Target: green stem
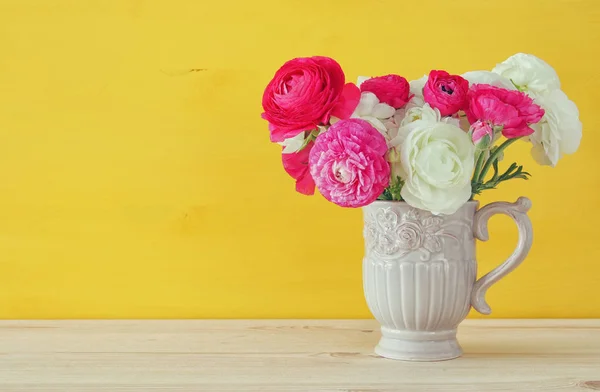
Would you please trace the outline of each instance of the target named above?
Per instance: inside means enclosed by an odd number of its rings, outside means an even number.
[[[480,151],[477,159],[475,169],[473,175],[472,182],[477,182],[478,178],[479,178],[479,174],[483,164],[485,153],[485,151]]]
[[[483,183],[484,180],[489,170],[493,163],[504,150],[513,143],[520,138],[512,138],[508,139],[495,149],[486,162],[478,177],[476,182]]]

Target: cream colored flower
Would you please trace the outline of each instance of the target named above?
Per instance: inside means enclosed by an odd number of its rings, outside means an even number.
[[[566,95],[562,90],[555,90],[546,95],[535,97],[534,101],[542,107],[545,111],[545,115],[539,123],[530,126],[536,131],[528,138],[533,145],[532,150],[532,155],[537,162],[543,165],[555,166],[560,158],[565,154],[572,154],[578,149],[582,136],[582,124],[579,118],[579,112],[577,107]]]
[[[551,66],[542,60],[530,54],[517,53],[495,67],[492,72],[499,74],[511,81],[522,91],[537,95],[546,94],[552,91],[560,88],[560,82],[557,74]]]
[[[471,178],[474,166],[474,158],[475,148],[470,138],[463,130],[452,124],[417,120],[399,130],[399,136],[406,132],[406,136],[400,147],[401,169],[401,176],[405,182],[401,192],[402,198],[413,207],[430,211],[435,214],[452,214],[471,198]]]

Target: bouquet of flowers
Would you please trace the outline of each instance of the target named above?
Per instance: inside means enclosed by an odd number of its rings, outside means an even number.
[[[563,154],[575,153],[583,133],[577,107],[561,89],[559,78],[551,66],[534,55],[519,53],[499,64],[491,71],[472,71],[459,76],[437,69],[419,79],[409,82],[403,77],[395,74],[376,77],[359,77],[357,83],[346,83],[344,72],[336,61],[327,57],[296,58],[285,63],[276,73],[264,92],[262,117],[268,121],[271,141],[281,145],[283,166],[287,173],[296,180],[296,191],[311,196],[316,187],[326,199],[343,207],[361,207],[378,200],[404,201],[413,207],[439,214],[452,214],[466,202],[485,190],[495,188],[502,182],[514,179],[527,179],[530,175],[516,162],[500,170],[504,150],[518,140],[530,143],[532,156],[539,164],[555,166]]]

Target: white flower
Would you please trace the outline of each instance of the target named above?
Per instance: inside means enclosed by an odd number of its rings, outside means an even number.
[[[493,72],[487,71],[472,71],[465,73],[461,76],[468,81],[470,85],[475,84],[488,84],[493,86],[502,88],[510,90],[516,90],[516,88],[510,80],[499,74]]]
[[[428,76],[424,74],[424,76],[418,79],[410,81],[409,83],[410,87],[410,94],[414,95],[414,97],[418,98],[423,99],[423,89],[428,80]]]
[[[370,79],[372,78],[364,76],[360,76],[357,78],[357,82],[356,84],[360,89],[361,84],[365,81]]]
[[[519,87],[520,90],[525,91],[534,95],[545,94],[560,88],[560,82],[558,76],[553,68],[548,64],[535,56],[529,54],[517,53],[495,67],[492,72],[499,74],[510,80]]]
[[[282,142],[277,143],[284,147],[282,153],[289,154],[297,152],[302,146],[304,142],[305,136],[305,132],[300,132],[299,134],[291,138],[287,138]]]
[[[422,106],[417,106],[407,105],[406,108],[404,117],[401,122],[401,126],[405,126],[415,121],[420,120],[431,122],[441,122],[453,124],[458,126],[458,119],[450,117],[442,117],[438,109],[436,108],[432,108],[427,102]]]
[[[377,118],[384,119],[388,118],[394,115],[395,109],[389,105],[384,103],[381,103],[374,93],[370,92],[361,92],[361,98],[353,114],[353,115],[357,117],[372,116]]]
[[[394,115],[384,122],[388,135],[388,146],[392,141],[398,134],[398,129],[402,124],[403,120],[407,117],[407,113],[410,109],[415,108],[420,108],[424,105],[424,101],[420,98],[416,97],[412,97],[407,104],[403,107],[395,111]],[[414,112],[413,116],[415,120],[418,115]]]
[[[300,132],[299,134],[291,138],[288,138],[281,142],[276,143],[284,147],[282,151],[283,154],[289,154],[297,152],[301,149],[304,144],[310,142],[305,140],[307,137],[306,132]],[[322,133],[328,130],[329,126],[318,125],[316,130],[310,131],[308,136],[312,141],[317,136]]]
[[[389,157],[396,157],[396,159],[388,159],[391,164],[392,178],[394,178],[402,172],[399,157],[399,151],[402,144],[410,132],[427,124],[446,123],[458,126],[460,120],[450,117],[442,117],[438,109],[432,107],[428,104],[418,106],[412,99],[405,107],[397,110],[395,115],[385,124],[388,129],[389,140],[388,138]]]
[[[384,123],[384,121],[394,116],[395,110],[394,108],[384,103],[381,103],[374,93],[370,92],[363,92],[358,105],[351,116],[351,118],[359,118],[369,122],[374,127],[389,141],[388,131]],[[340,120],[332,115],[330,122],[332,124]]]
[[[578,149],[582,135],[582,124],[579,119],[579,112],[577,107],[566,95],[562,90],[554,90],[548,94],[535,97],[534,101],[545,110],[545,115],[539,123],[530,126],[536,131],[529,138],[533,145],[531,153],[534,159],[540,164],[545,165],[555,166],[560,158],[565,154],[572,154]]]
[[[427,103],[420,105],[418,99],[417,101],[411,100],[405,107],[397,110],[394,119],[397,123],[399,128],[403,128],[402,131],[398,130],[388,144],[392,147],[398,146],[413,128],[421,126],[423,122],[432,123],[444,122],[458,126],[459,124],[459,120],[451,117],[442,117],[438,109],[437,108],[433,108]],[[419,123],[415,125],[410,125],[413,123],[419,121]]]
[[[469,136],[462,130],[454,125],[441,122],[433,122],[418,120],[408,124],[411,128],[400,148],[401,169],[400,174],[405,183],[401,191],[402,198],[411,206],[430,211],[435,214],[451,214],[457,211],[471,197],[471,178],[474,166],[474,158],[475,148]],[[401,127],[400,132],[406,131],[406,127]]]

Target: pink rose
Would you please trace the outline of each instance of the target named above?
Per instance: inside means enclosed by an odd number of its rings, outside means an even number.
[[[544,116],[544,111],[540,106],[536,105],[530,97],[525,93],[514,90],[509,90],[485,84],[474,84],[469,91],[469,106],[466,112],[468,120],[472,125],[478,121],[488,123],[494,127],[502,127],[502,134],[507,138],[512,138],[530,135],[535,131],[528,125],[536,123]]]
[[[310,172],[321,194],[328,200],[343,207],[360,207],[371,203],[377,199],[389,184],[390,168],[384,157],[387,151],[386,139],[367,121],[359,119],[348,119],[337,122],[326,131],[318,136],[309,157]]]
[[[460,110],[464,110],[467,105],[467,95],[469,88],[469,82],[460,76],[456,75],[451,75],[445,71],[432,70],[424,87],[423,92],[424,99],[430,106],[439,110],[442,116],[447,116],[452,115]]]
[[[382,76],[369,79],[363,82],[360,87],[361,92],[372,92],[379,100],[379,101],[387,104],[397,109],[402,107],[410,100],[410,85],[406,79],[398,75],[390,74],[391,75]]]
[[[309,154],[314,145],[314,142],[310,142],[306,147],[299,151],[294,153],[288,153],[282,154],[282,162],[285,170],[290,176],[296,180],[296,191],[305,195],[314,195],[315,183],[310,173],[308,164]]]
[[[297,135],[301,132],[308,130],[316,129],[318,125],[327,124],[331,115],[341,118],[348,118],[356,107],[360,99],[360,91],[354,84],[345,85],[345,75],[339,64],[331,58],[318,56],[307,58],[296,58],[285,63],[276,73],[264,91],[262,103],[264,111],[262,117],[269,122],[270,136],[272,142],[279,142]]]

